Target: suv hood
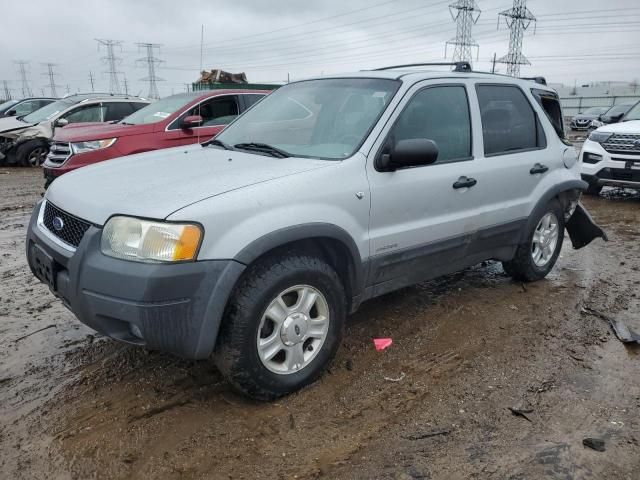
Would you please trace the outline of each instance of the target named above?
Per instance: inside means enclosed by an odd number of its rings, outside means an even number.
[[[614,133],[631,134],[640,134],[640,120],[634,120],[630,121],[616,123],[608,124],[597,129],[598,132]]]
[[[157,124],[133,125],[127,125],[116,123],[85,123],[81,124],[72,124],[56,130],[54,140],[64,142],[76,142],[98,140],[108,138],[117,138],[130,135],[134,135],[153,132]]]
[[[112,214],[122,214],[149,218],[164,219],[177,210],[201,200],[252,185],[320,168],[325,168],[339,162],[301,158],[278,158],[236,151],[229,151],[213,147],[202,147],[199,144],[144,153],[85,167],[64,175],[54,181],[45,194],[46,199],[67,212],[97,225],[103,225]]]

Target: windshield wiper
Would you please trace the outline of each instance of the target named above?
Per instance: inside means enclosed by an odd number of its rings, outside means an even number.
[[[231,146],[220,140],[214,139],[213,139],[200,144],[204,147],[211,145],[218,146],[219,146],[226,150],[234,150]]]
[[[269,154],[277,158],[288,158],[290,155],[286,152],[276,147],[263,143],[251,142],[249,143],[241,143],[234,145],[235,148],[243,150],[252,151]]]

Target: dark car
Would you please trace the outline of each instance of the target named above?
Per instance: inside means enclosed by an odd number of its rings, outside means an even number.
[[[57,100],[56,98],[25,98],[20,100],[10,100],[6,101],[0,105],[0,117],[21,116],[27,115]]]
[[[623,116],[634,106],[633,102],[628,104],[621,104],[612,106],[611,108],[604,113],[600,115],[599,119],[603,124],[607,124],[616,123],[622,120]]]
[[[592,125],[592,121],[597,120],[599,116],[605,113],[611,107],[592,107],[576,115],[571,119],[570,128],[573,130],[588,130]]]

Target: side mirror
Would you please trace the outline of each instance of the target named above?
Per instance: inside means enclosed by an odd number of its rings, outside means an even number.
[[[54,126],[57,127],[63,127],[69,124],[68,120],[63,118],[59,118],[54,122]]]
[[[417,139],[408,139],[397,142],[390,153],[383,154],[379,157],[378,168],[382,170],[391,171],[401,168],[428,165],[433,163],[437,160],[438,154],[438,148],[436,144],[433,140],[419,138]]]
[[[17,112],[15,109],[11,109],[7,111],[5,115],[9,117],[10,116],[14,116],[18,113]]]
[[[181,128],[184,129],[189,129],[200,126],[203,122],[203,118],[199,115],[191,115],[184,118],[181,123]]]

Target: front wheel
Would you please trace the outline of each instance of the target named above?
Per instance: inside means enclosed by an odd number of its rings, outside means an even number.
[[[517,280],[530,282],[544,278],[555,265],[563,243],[565,226],[564,217],[564,211],[559,201],[555,199],[548,203],[544,209],[538,213],[532,224],[533,226],[527,234],[526,240],[518,246],[515,257],[511,261],[503,262],[503,267],[506,273]]]
[[[295,391],[311,383],[319,377],[334,356],[340,343],[346,314],[346,295],[340,279],[334,270],[322,260],[302,253],[267,258],[250,267],[237,287],[226,311],[214,356],[217,367],[239,391],[251,397],[261,400],[271,400]]]
[[[46,159],[49,149],[45,143],[39,140],[29,140],[18,146],[16,153],[16,157],[19,165],[27,167],[38,167],[42,165]]]
[[[596,196],[600,194],[603,188],[603,187],[598,185],[594,183],[595,184],[589,184],[587,189],[585,193],[589,195],[593,195]]]

